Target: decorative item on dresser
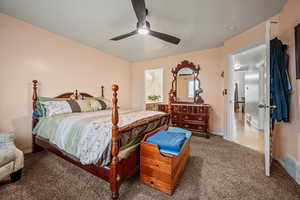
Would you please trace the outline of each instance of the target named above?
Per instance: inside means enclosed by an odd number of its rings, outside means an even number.
[[[158,110],[164,112],[171,113],[171,119],[173,126],[175,126],[187,129],[191,131],[196,135],[205,135],[207,139],[211,135],[208,131],[210,105],[204,103],[204,102],[200,95],[203,91],[200,87],[200,81],[198,77],[200,69],[200,66],[196,66],[191,62],[184,60],[175,68],[171,71],[173,76],[172,87],[169,93],[169,104],[158,104]]]

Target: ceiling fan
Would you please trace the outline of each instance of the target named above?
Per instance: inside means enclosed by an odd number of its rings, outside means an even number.
[[[138,34],[146,35],[148,34],[152,36],[170,43],[176,44],[177,45],[180,41],[180,39],[176,37],[166,34],[154,31],[150,29],[150,24],[147,20],[146,22],[146,17],[148,13],[148,11],[145,6],[145,0],[131,0],[132,4],[133,7],[138,20],[137,25],[137,29],[129,33],[112,38],[110,40],[116,41],[127,38],[133,35]]]

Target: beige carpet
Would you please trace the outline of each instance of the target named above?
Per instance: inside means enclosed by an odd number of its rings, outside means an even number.
[[[296,184],[278,164],[274,166],[272,177],[265,177],[263,166],[263,155],[247,148],[224,140],[219,137],[213,137],[208,140],[204,138],[194,137],[192,139],[191,157],[186,170],[173,196],[169,196],[145,186],[139,182],[138,176],[134,177],[122,184],[120,194],[122,200],[159,200],[178,199],[194,200],[198,199],[205,200],[230,200],[293,200],[300,199],[300,186]],[[103,200],[110,199],[110,191],[107,183],[48,152],[42,152],[35,154],[30,154],[25,157],[25,167],[22,179],[16,183],[9,183],[3,180],[0,184],[0,200],[48,200],[53,199],[62,200],[66,199],[79,200]]]

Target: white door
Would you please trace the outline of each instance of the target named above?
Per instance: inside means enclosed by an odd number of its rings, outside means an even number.
[[[270,107],[271,109],[270,102],[270,46],[271,30],[271,26],[270,22],[267,22],[265,28],[265,32],[266,52],[266,63],[264,69],[264,79],[263,81],[264,85],[264,89],[263,91],[264,95],[264,100],[263,104],[260,104],[259,107],[260,109],[264,109],[265,113],[264,122],[264,140],[265,146],[264,144],[265,165],[265,172],[266,176],[270,176],[270,172],[272,159],[272,144],[271,137],[270,116]]]
[[[273,106],[270,105],[270,50],[271,28],[271,23],[267,21],[266,25],[265,36],[265,41],[259,45],[265,44],[265,62],[261,65],[263,69],[261,69],[260,74],[263,77],[259,80],[262,85],[262,91],[258,94],[263,97],[260,101],[258,105],[259,111],[262,121],[262,128],[261,125],[259,129],[263,128],[264,133],[264,147],[265,163],[264,161],[265,168],[265,172],[266,176],[270,176],[270,171],[272,159],[272,144],[271,140],[272,140],[271,128],[270,123],[271,123],[270,114],[270,110]],[[246,50],[242,49],[244,50],[239,50],[229,55],[229,80],[230,86],[229,84],[228,103],[228,111],[227,132],[224,138],[232,141],[233,136],[233,132],[234,108],[234,83],[233,79],[234,69],[233,64],[234,66],[234,56]],[[245,49],[250,49],[254,47],[251,45],[251,47]]]

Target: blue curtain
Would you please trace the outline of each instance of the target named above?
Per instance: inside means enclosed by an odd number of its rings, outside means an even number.
[[[271,116],[273,121],[280,121],[289,122],[289,96],[292,89],[288,72],[288,62],[289,58],[285,51],[286,51],[287,46],[282,43],[278,38],[274,38],[276,39],[271,40],[270,47],[271,55],[270,76],[271,86],[270,84],[271,96],[270,94],[271,105],[276,105],[277,107],[276,109],[272,109]]]

